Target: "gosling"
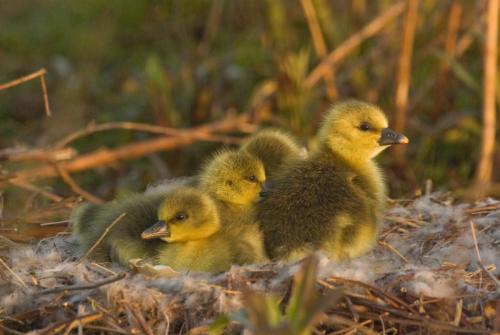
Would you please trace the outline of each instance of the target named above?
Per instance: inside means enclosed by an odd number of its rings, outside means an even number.
[[[263,164],[258,158],[245,151],[224,150],[215,154],[213,158],[205,165],[200,174],[200,188],[214,198],[220,215],[222,230],[241,236],[241,241],[246,244],[248,249],[254,251],[256,261],[262,261],[266,260],[263,243],[262,235],[255,220],[254,205],[259,196],[266,177]]]
[[[327,115],[319,131],[319,147],[309,158],[297,162],[283,174],[275,179],[256,206],[256,216],[264,236],[265,249],[271,259],[295,260],[321,248],[331,259],[342,260],[356,257],[370,250],[375,242],[385,204],[385,185],[381,171],[372,159],[391,144],[408,143],[408,138],[388,128],[387,118],[377,106],[356,100],[350,100],[333,106]]]
[[[216,273],[228,270],[232,264],[242,265],[256,261],[254,252],[246,246],[241,236],[234,235],[229,231],[221,229],[220,213],[214,200],[204,192],[193,188],[184,187],[173,191],[166,195],[158,210],[158,222],[142,232],[142,238],[146,241],[154,241],[163,240],[163,244],[158,250],[154,259],[157,263],[169,266],[178,271],[186,270],[198,272],[207,272]]]

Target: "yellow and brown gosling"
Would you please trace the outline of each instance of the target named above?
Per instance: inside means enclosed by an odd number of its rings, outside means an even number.
[[[319,131],[319,147],[309,158],[299,161],[275,179],[256,206],[256,215],[264,237],[266,251],[271,259],[296,259],[315,250],[321,249],[330,257],[337,260],[349,259],[360,255],[371,249],[376,239],[385,205],[385,184],[381,171],[373,158],[390,145],[404,143],[408,143],[408,138],[388,128],[387,118],[377,106],[356,100],[350,100],[334,105],[327,115]]]
[[[234,264],[242,265],[256,262],[261,260],[256,258],[254,250],[245,243],[245,237],[236,235],[230,231],[221,229],[220,214],[215,201],[207,194],[197,189],[191,188],[180,188],[169,193],[159,207],[158,212],[159,221],[142,233],[142,237],[145,241],[163,239],[163,244],[158,250],[155,261],[160,264],[169,266],[178,271],[184,270],[216,273],[227,270]]]

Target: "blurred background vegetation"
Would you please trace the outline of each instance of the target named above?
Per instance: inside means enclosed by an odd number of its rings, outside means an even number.
[[[239,0],[150,1],[120,0],[96,1],[29,0],[3,2],[0,17],[2,28],[0,32],[0,84],[46,67],[46,78],[53,116],[46,118],[39,81],[33,80],[0,93],[0,148],[44,148],[71,132],[85,127],[89,122],[130,121],[173,127],[190,127],[220,119],[230,111],[248,113],[258,119],[267,115],[266,124],[287,128],[299,137],[304,145],[310,145],[322,113],[336,100],[351,97],[378,103],[394,121],[396,89],[401,80],[398,73],[406,21],[404,10],[375,34],[351,50],[316,85],[307,85],[307,78],[325,55],[335,49],[397,2],[393,0],[370,1],[366,0]],[[430,178],[437,188],[449,190],[462,189],[470,185],[478,159],[482,126],[481,122],[485,1],[427,0],[419,2],[411,61],[405,133],[412,140],[405,153],[406,164],[395,164],[394,153],[389,150],[379,158],[387,173],[392,197],[410,195]],[[173,151],[159,152],[140,159],[72,174],[83,189],[109,200],[124,190],[142,190],[154,180],[196,173],[199,163],[219,145],[212,143],[198,143]],[[113,147],[157,136],[126,130],[98,132],[74,143],[81,154],[104,147]],[[71,195],[71,190],[60,180],[52,179],[37,182],[63,196]],[[8,190],[13,199],[27,197],[20,191]],[[493,171],[495,181],[499,180],[499,169]],[[495,156],[496,166],[500,166],[498,149]],[[11,162],[2,167],[12,169]]]

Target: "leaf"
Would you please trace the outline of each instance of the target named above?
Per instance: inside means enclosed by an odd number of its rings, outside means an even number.
[[[302,324],[302,320],[308,309],[313,305],[317,295],[315,286],[318,266],[318,259],[314,254],[305,259],[301,269],[295,274],[292,292],[286,312],[287,317],[296,330],[300,326],[298,325]]]
[[[319,298],[316,288],[318,266],[319,262],[315,254],[306,258],[302,267],[295,276],[293,289],[289,304],[287,308],[287,316],[292,328],[296,334],[303,334],[307,333],[308,329],[318,322],[327,308],[338,301],[343,295],[341,288]]]
[[[225,315],[221,315],[215,319],[210,325],[208,330],[208,334],[211,335],[217,335],[222,334],[222,333],[227,326],[231,323],[231,319],[227,316]]]
[[[314,304],[311,308],[307,309],[305,314],[301,322],[300,329],[305,330],[314,325],[318,323],[323,316],[325,311],[330,307],[339,301],[343,296],[343,289],[339,288],[325,295],[320,297]]]
[[[271,295],[265,295],[260,293],[247,291],[243,295],[244,303],[251,323],[257,328],[266,328],[276,326],[282,321],[282,317],[277,299]]]

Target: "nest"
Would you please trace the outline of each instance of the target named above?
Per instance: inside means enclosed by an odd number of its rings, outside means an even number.
[[[340,301],[327,309],[316,327],[316,334],[421,334],[453,334],[457,333],[488,334],[500,330],[500,284],[498,279],[500,262],[500,201],[487,199],[473,205],[455,204],[443,194],[433,194],[410,200],[395,202],[386,214],[385,223],[375,250],[364,256],[345,263],[335,263],[320,254],[316,290],[323,295],[341,286],[344,292]],[[217,316],[243,309],[242,292],[255,291],[275,295],[284,307],[290,294],[293,276],[301,266],[300,262],[291,264],[277,263],[231,268],[228,272],[217,275],[184,273],[170,278],[145,276],[119,267],[78,261],[70,238],[54,237],[29,246],[3,241],[10,246],[0,259],[0,331],[15,334],[31,331],[44,334],[69,333],[73,332],[123,334],[203,334]],[[243,326],[234,322],[225,332],[242,333]]]

